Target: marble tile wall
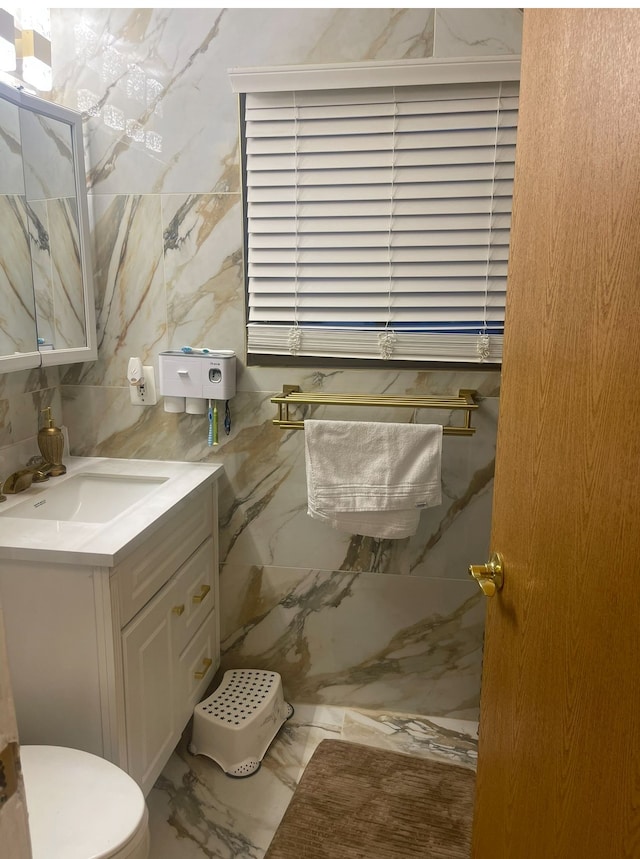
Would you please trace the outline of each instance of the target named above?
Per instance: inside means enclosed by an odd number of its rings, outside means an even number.
[[[221,461],[226,468],[221,501],[221,600],[224,667],[265,667],[281,672],[290,701],[477,719],[484,606],[466,574],[467,563],[483,560],[488,550],[499,375],[497,371],[458,372],[247,368],[244,362],[242,244],[237,105],[226,76],[231,67],[520,52],[520,10],[346,9],[58,9],[53,11],[54,100],[84,112],[96,282],[99,356],[95,363],[61,368],[59,394],[74,454]],[[473,439],[445,438],[443,456],[443,505],[423,512],[419,532],[408,540],[387,541],[342,534],[307,516],[302,434],[272,427],[274,408],[268,400],[286,382],[307,390],[453,394],[461,387],[477,388],[482,398]],[[125,373],[130,355],[155,363],[159,352],[188,344],[234,349],[239,357],[238,394],[231,402],[232,429],[216,449],[207,448],[205,419],[130,405]],[[4,399],[0,388],[0,407],[20,414],[27,390]],[[359,414],[375,420],[410,419],[411,415]],[[0,436],[16,437],[0,416]]]

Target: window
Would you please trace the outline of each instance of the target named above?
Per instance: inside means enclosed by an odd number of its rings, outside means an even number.
[[[428,60],[386,64],[232,71],[233,88],[241,94],[241,117],[244,136],[243,168],[246,213],[247,345],[252,364],[267,355],[379,359],[418,362],[493,364],[501,361],[517,121],[519,59],[491,59],[455,61]]]

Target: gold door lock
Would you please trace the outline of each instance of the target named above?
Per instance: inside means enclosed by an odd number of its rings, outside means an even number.
[[[492,598],[503,586],[504,582],[504,564],[502,556],[498,553],[494,552],[487,563],[482,565],[470,565],[468,569],[470,575],[475,579],[485,595]]]

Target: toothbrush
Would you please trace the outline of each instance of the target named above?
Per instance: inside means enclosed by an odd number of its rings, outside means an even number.
[[[186,354],[211,354],[213,350],[206,348],[198,348],[187,346],[183,346],[180,351]]]
[[[208,446],[218,446],[218,424],[217,401],[213,401],[213,409],[212,406],[212,400],[209,398],[208,405],[208,419],[209,423],[208,440]]]

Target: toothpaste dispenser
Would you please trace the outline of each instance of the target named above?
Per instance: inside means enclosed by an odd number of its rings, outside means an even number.
[[[164,409],[168,412],[187,412],[193,414],[206,414],[208,400],[219,400],[226,401],[236,394],[236,357],[234,352],[229,350],[218,350],[205,354],[170,351],[159,354],[159,392],[164,398]]]

